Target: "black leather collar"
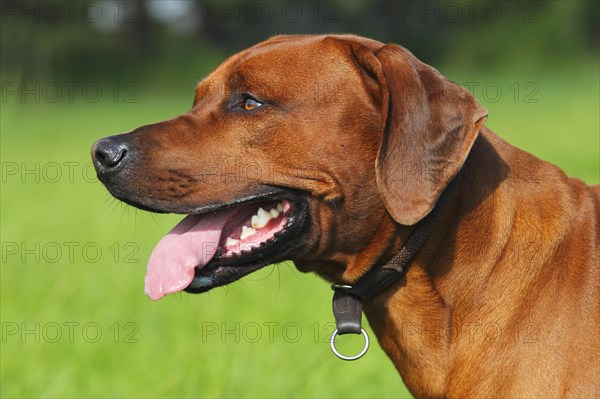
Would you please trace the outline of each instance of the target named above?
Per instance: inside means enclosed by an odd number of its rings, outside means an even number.
[[[406,267],[421,248],[439,222],[448,206],[451,198],[456,188],[456,175],[443,192],[431,212],[419,221],[398,253],[393,256],[387,263],[375,266],[352,285],[331,285],[334,291],[332,307],[336,323],[336,330],[332,336],[331,347],[338,356],[334,340],[337,335],[352,334],[364,334],[367,344],[360,356],[349,357],[339,356],[346,360],[354,360],[364,354],[368,345],[368,338],[361,325],[362,313],[362,300],[375,297],[386,289],[402,275]]]

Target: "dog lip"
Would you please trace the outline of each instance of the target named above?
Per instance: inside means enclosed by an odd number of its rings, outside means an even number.
[[[289,215],[288,220],[283,230],[275,234],[273,238],[266,241],[257,248],[229,256],[216,255],[206,266],[200,269],[196,269],[194,279],[184,290],[189,293],[201,293],[220,286],[229,284],[243,277],[268,265],[290,259],[289,256],[295,251],[301,248],[308,217],[308,202],[306,198],[290,190],[275,198],[262,196],[254,198],[250,202],[261,200],[277,200],[286,199],[292,203],[292,209]],[[234,201],[238,205],[250,201]]]
[[[212,202],[201,206],[193,205],[174,205],[170,203],[163,203],[159,200],[155,201],[141,200],[133,199],[117,190],[108,189],[112,195],[124,202],[139,209],[155,213],[166,213],[190,215],[195,214],[204,214],[260,200],[268,200],[287,199],[293,201],[293,197],[297,195],[290,190],[272,186],[264,186],[263,191],[258,193],[239,197],[231,201],[223,202]]]
[[[294,201],[292,197],[294,195],[287,194],[285,190],[277,188],[273,188],[265,193],[250,195],[238,198],[234,200],[222,203],[216,203],[204,205],[200,207],[195,207],[186,212],[175,212],[175,213],[198,214],[202,214],[212,212],[253,202],[274,200],[273,201],[284,199]]]

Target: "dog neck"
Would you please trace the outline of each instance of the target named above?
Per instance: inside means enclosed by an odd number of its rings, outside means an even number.
[[[457,252],[461,247],[462,227],[460,221],[465,219],[465,214],[482,210],[480,205],[488,194],[483,190],[473,191],[473,187],[490,187],[490,176],[485,175],[486,168],[482,168],[482,161],[497,172],[498,184],[502,180],[503,164],[501,160],[486,155],[489,159],[481,159],[482,154],[496,154],[488,148],[492,145],[482,136],[476,142],[469,157],[456,181],[456,191],[432,233],[408,267],[404,275],[389,288],[374,298],[363,303],[365,313],[381,345],[393,361],[408,388],[417,396],[434,397],[447,394],[448,376],[452,366],[452,347],[456,338],[456,323],[460,323],[453,311],[460,304],[455,292],[449,293],[445,286],[451,281],[468,281],[469,268],[477,265],[457,264]],[[484,212],[493,212],[487,206]],[[464,292],[470,287],[463,287]],[[480,218],[486,218],[484,213]]]

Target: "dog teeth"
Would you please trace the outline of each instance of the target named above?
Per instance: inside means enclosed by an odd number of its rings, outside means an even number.
[[[242,229],[241,236],[240,234],[240,239],[244,240],[245,239],[257,233],[255,229],[251,227],[243,226]]]
[[[262,228],[267,225],[270,220],[278,217],[282,211],[283,207],[281,203],[278,203],[276,208],[271,209],[269,212],[265,211],[262,207],[259,207],[257,214],[251,217],[251,228]]]
[[[239,243],[239,241],[231,237],[227,237],[225,244],[225,246],[234,246]]]
[[[251,226],[254,228],[261,228],[265,226],[269,221],[271,219],[271,215],[267,212],[261,207],[257,210],[257,214],[252,216],[251,221]]]
[[[264,218],[268,218],[269,217],[269,213],[265,211],[262,207],[259,207],[257,214],[258,217],[262,219]]]

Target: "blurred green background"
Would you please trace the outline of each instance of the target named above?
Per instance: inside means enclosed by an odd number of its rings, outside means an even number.
[[[255,2],[217,1],[90,1],[1,2],[1,243],[1,398],[170,397],[410,397],[391,363],[375,343],[360,362],[343,362],[333,357],[326,341],[332,329],[331,290],[320,278],[299,273],[290,263],[269,267],[233,285],[198,296],[178,294],[153,303],[143,293],[144,268],[153,246],[182,216],[149,214],[119,203],[95,180],[88,149],[96,139],[180,114],[191,107],[194,84],[232,53],[279,33],[349,32],[403,45],[456,82],[467,86],[491,114],[486,125],[511,143],[562,167],[568,174],[592,183],[600,182],[600,133],[598,2],[589,1],[513,2],[473,1],[443,2],[275,1]]]

